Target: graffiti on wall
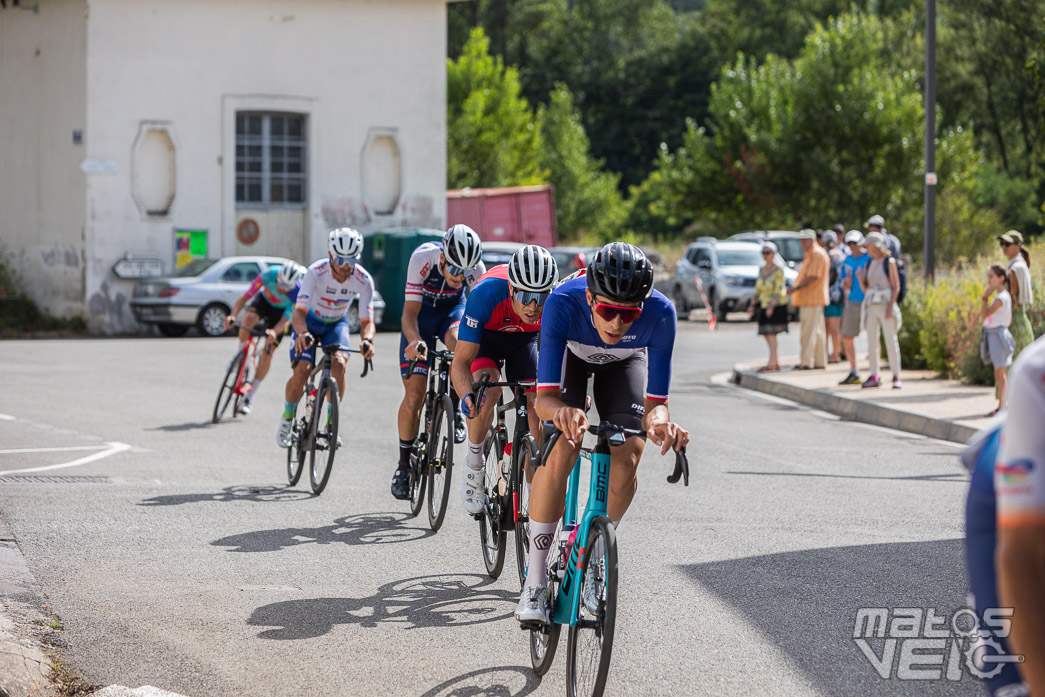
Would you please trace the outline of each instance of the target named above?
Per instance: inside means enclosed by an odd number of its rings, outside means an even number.
[[[80,264],[80,254],[74,247],[60,248],[57,241],[51,249],[41,251],[41,258],[45,265],[53,267],[56,266],[62,266],[74,268],[78,268]]]
[[[443,223],[441,216],[436,215],[434,201],[431,196],[416,194],[408,194],[403,196],[397,209],[397,214],[400,220],[399,224],[405,226],[443,228]]]
[[[382,227],[426,227],[441,228],[443,224],[442,217],[435,213],[435,199],[431,196],[420,194],[407,194],[402,196],[394,213],[388,217],[383,216],[375,220],[366,204],[362,200],[349,196],[324,196],[321,209],[324,222],[329,229],[344,227],[363,228],[378,224]]]
[[[327,227],[331,229],[342,227],[363,227],[370,223],[371,217],[366,205],[358,199],[348,196],[334,197],[324,196],[321,206],[322,216]]]

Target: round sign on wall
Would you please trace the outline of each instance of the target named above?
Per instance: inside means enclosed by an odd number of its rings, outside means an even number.
[[[249,218],[245,218],[237,225],[237,238],[243,245],[253,245],[258,239],[260,234],[260,230],[256,221]]]

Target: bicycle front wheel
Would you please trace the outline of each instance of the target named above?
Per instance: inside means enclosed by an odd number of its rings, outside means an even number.
[[[422,433],[415,439],[410,458],[410,510],[412,516],[418,516],[424,504],[424,494],[426,489],[427,473],[427,434]]]
[[[524,585],[528,567],[529,533],[529,500],[531,481],[534,472],[528,470],[531,457],[537,457],[537,448],[535,440],[527,433],[521,440],[517,453],[513,452],[512,467],[512,498],[515,516],[514,538],[520,586]]]
[[[312,436],[310,460],[310,482],[313,493],[317,495],[321,494],[328,482],[337,448],[338,418],[338,390],[336,382],[331,378],[327,378],[321,385],[317,394],[312,416]]]
[[[490,578],[497,579],[503,569],[506,544],[506,532],[501,523],[501,512],[500,497],[507,492],[507,483],[501,480],[501,460],[503,456],[504,444],[498,436],[498,428],[495,423],[488,433],[484,443],[485,463],[485,471],[484,476],[489,503],[483,510],[479,518],[480,541],[484,564]]]
[[[578,572],[579,592],[577,596],[577,624],[569,628],[567,655],[567,686],[570,697],[601,697],[605,689],[614,637],[617,590],[617,563],[615,532],[608,518],[601,516],[592,521],[589,531],[585,557],[581,560]]]
[[[445,517],[450,488],[453,460],[454,434],[454,410],[449,395],[442,395],[436,404],[436,412],[433,419],[429,442],[428,489],[428,516],[431,530],[438,531]]]
[[[228,368],[221,386],[212,414],[212,423],[219,423],[233,398],[235,391],[236,382],[239,376],[240,368],[245,358],[244,351],[238,351]]]
[[[289,486],[295,486],[298,482],[302,473],[307,451],[307,444],[310,425],[302,418],[293,425],[291,446],[287,449],[287,473]]]

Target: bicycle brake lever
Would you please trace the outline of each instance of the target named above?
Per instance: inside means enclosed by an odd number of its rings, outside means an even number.
[[[372,363],[371,359],[364,359],[364,365],[363,370],[360,377],[366,377],[368,373],[372,368]]]
[[[689,483],[689,467],[688,458],[686,454],[686,446],[676,451],[676,458],[675,467],[673,473],[666,478],[669,483],[677,483],[681,477],[683,479],[684,485],[688,487]]]

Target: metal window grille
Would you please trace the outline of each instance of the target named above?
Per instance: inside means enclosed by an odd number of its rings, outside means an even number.
[[[307,135],[304,115],[278,113],[257,113],[239,112],[236,118],[236,204],[241,207],[288,208],[304,208],[307,188],[306,173]]]

